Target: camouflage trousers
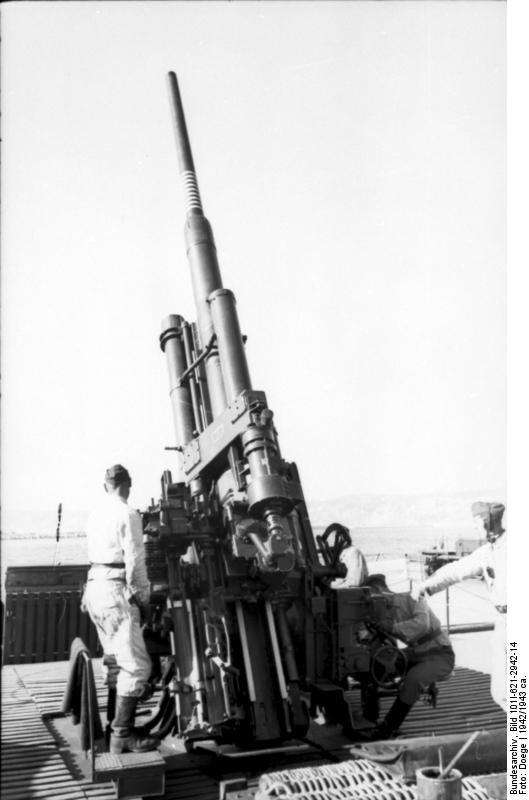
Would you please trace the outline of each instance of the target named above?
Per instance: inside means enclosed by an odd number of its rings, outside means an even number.
[[[115,684],[118,695],[142,697],[151,672],[151,661],[146,649],[140,624],[140,612],[137,606],[130,604],[124,579],[99,578],[90,571],[84,594],[83,603],[96,628],[104,654],[104,671],[110,685]]]

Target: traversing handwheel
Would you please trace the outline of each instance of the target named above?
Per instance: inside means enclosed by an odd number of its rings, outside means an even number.
[[[372,656],[370,670],[371,676],[376,684],[382,688],[393,688],[401,677],[405,674],[407,666],[407,659],[405,653],[396,646],[388,644],[384,644],[376,650]]]

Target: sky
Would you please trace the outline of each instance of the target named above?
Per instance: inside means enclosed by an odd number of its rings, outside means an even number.
[[[299,465],[305,496],[316,501],[358,493],[398,494],[506,491],[506,258],[505,3],[462,2],[15,3],[4,6],[2,17],[3,206],[2,223],[2,492],[4,529],[15,529],[24,512],[49,512],[51,528],[59,500],[68,514],[86,512],[100,493],[105,467],[118,461],[127,465],[133,477],[131,502],[139,508],[158,495],[162,470],[178,471],[178,455],[163,448],[174,444],[165,362],[158,345],[161,319],[171,312],[196,319],[183,237],[184,216],[166,80],[168,69],[178,74],[205,213],[213,226],[224,284],[235,292],[254,387],[265,391],[274,414],[283,456]]]

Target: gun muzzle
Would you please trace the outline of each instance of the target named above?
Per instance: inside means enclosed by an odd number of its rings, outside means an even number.
[[[175,136],[179,166],[184,186],[186,210],[187,214],[203,214],[202,206],[188,134],[177,78],[175,72],[168,72],[169,88],[172,100]]]

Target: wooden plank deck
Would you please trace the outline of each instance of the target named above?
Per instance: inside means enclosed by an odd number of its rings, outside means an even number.
[[[112,783],[93,785],[78,767],[78,760],[73,757],[70,744],[61,733],[70,722],[52,718],[59,713],[68,671],[68,662],[6,666],[2,670],[2,796],[8,800],[40,800],[47,797],[62,800],[109,800],[116,797]],[[450,681],[439,684],[438,704],[436,710],[418,701],[402,728],[402,739],[451,733],[469,733],[475,729],[505,731],[506,724],[505,715],[490,699],[490,676],[470,669],[458,668]],[[255,790],[260,772],[307,764],[326,763],[321,751],[312,750],[292,756],[276,756],[264,761],[260,767],[244,765],[236,758],[229,764],[224,760],[181,752],[166,773],[165,800],[219,800],[219,779],[223,773],[246,771],[251,789]],[[350,758],[350,741],[345,739],[337,726],[313,726],[308,734],[340,761]],[[96,661],[94,665],[99,707],[102,714],[106,709],[106,694]],[[383,714],[392,702],[392,698],[383,698],[381,705]],[[483,773],[489,771],[484,763]]]
[[[86,800],[92,798],[102,800],[113,800],[115,795],[112,783],[95,787],[75,770],[46,724],[42,709],[32,695],[31,690],[13,667],[3,667],[2,672],[2,752],[1,795],[4,800],[37,800],[41,798],[53,798],[57,800]],[[60,689],[56,680],[53,684],[53,698],[50,702],[55,711],[60,703],[64,686],[64,677]],[[51,695],[45,680],[39,683],[37,674],[38,698]]]

